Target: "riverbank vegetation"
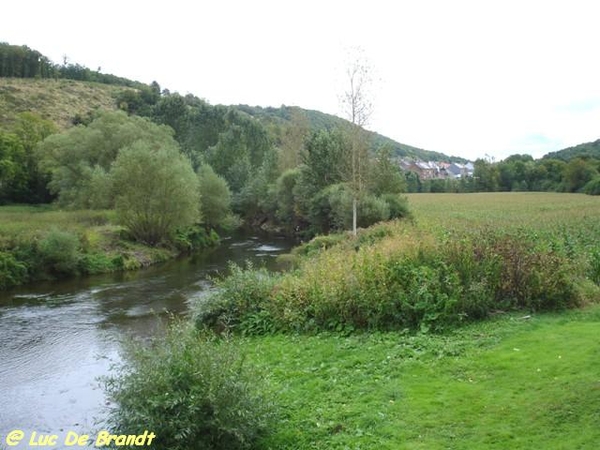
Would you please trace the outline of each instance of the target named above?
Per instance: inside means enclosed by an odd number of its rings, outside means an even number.
[[[62,277],[136,269],[170,259],[182,252],[216,245],[220,239],[216,233],[208,231],[202,226],[194,226],[178,231],[172,245],[153,247],[138,243],[128,238],[122,227],[118,225],[115,210],[88,210],[64,211],[49,205],[43,206],[8,206],[0,207],[0,289],[39,280],[52,279]]]
[[[195,299],[192,334],[209,329],[240,348],[245,355],[244,363],[259,373],[263,402],[274,402],[275,410],[264,415],[266,428],[245,447],[260,449],[360,448],[562,448],[595,446],[600,396],[595,338],[600,319],[600,258],[598,217],[599,199],[581,195],[508,193],[459,195],[410,195],[414,213],[412,221],[381,224],[362,230],[356,238],[346,233],[318,238],[294,251],[297,269],[276,275],[256,267],[234,267],[212,296]],[[187,401],[162,408],[161,417],[194,412],[197,404]],[[177,377],[179,357],[160,367],[157,377]],[[192,377],[175,390],[184,399],[202,380]],[[166,404],[157,389],[148,404]],[[143,431],[143,421],[128,424]],[[131,386],[125,396],[137,391]],[[179,431],[167,428],[169,436]]]
[[[213,297],[199,302],[196,312],[197,322],[217,329],[227,327],[245,332],[284,331],[420,330],[441,330],[489,316],[498,311],[522,310],[531,311],[560,310],[585,304],[598,294],[596,283],[600,278],[600,247],[598,243],[600,229],[595,218],[600,211],[597,199],[581,196],[563,196],[555,194],[492,195],[475,194],[460,196],[440,196],[423,198],[424,206],[416,206],[415,220],[381,224],[362,231],[357,239],[330,236],[318,239],[296,250],[296,270],[285,274],[268,274],[259,269],[236,270],[219,285],[220,289]],[[410,197],[418,205],[421,198]]]

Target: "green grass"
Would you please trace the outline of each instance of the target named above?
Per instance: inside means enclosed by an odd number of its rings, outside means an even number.
[[[588,280],[590,293],[584,309],[541,314],[526,312],[499,313],[489,319],[436,334],[397,332],[294,334],[246,338],[242,344],[250,360],[267,374],[281,410],[278,427],[257,448],[274,449],[596,449],[600,440],[600,311],[597,286]],[[329,250],[318,250],[305,261],[317,273],[322,287],[333,285],[341,273],[347,273],[355,254],[372,251],[387,254],[425,244],[448,245],[475,230],[519,234],[537,243],[536,247],[562,255],[573,264],[573,277],[585,279],[589,266],[588,256],[600,243],[600,199],[581,195],[523,193],[497,194],[445,194],[409,195],[409,203],[415,219],[412,224],[380,225],[362,232],[377,238],[358,245],[342,241]]]
[[[549,193],[528,192],[516,193],[504,193],[442,194],[407,194],[410,209],[418,223],[423,226],[465,227],[480,224],[492,225],[497,228],[532,227],[538,230],[545,230],[561,227],[577,227],[595,225],[595,230],[600,232],[600,223],[597,219],[600,215],[600,198],[581,194]]]
[[[311,336],[274,336],[248,339],[243,344],[249,359],[269,374],[271,384],[282,410],[278,425],[273,434],[256,448],[272,449],[595,449],[600,438],[600,337],[600,308],[596,306],[580,311],[526,318],[514,315],[465,327],[446,335],[408,335],[400,333],[376,333],[345,336],[326,334]]]
[[[135,269],[174,257],[179,252],[174,249],[148,247],[122,238],[122,228],[116,224],[114,211],[92,211],[88,210],[64,211],[49,205],[40,206],[0,206],[0,261],[4,260],[4,265],[0,264],[0,289],[32,281],[81,274],[91,274],[121,270]],[[58,243],[54,245],[53,255],[48,254],[50,247],[44,243],[59,233],[63,240],[71,236],[77,243],[75,251],[68,255],[57,255],[62,244]],[[55,261],[56,257],[69,259],[69,261]],[[71,269],[64,270],[65,265]]]

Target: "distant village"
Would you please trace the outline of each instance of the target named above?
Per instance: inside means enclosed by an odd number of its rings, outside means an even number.
[[[401,169],[408,172],[412,172],[417,174],[421,180],[444,179],[458,179],[472,177],[474,172],[474,165],[470,162],[464,164],[453,162],[454,163],[432,161],[426,162],[418,160],[414,161],[406,159],[400,159],[399,164]]]

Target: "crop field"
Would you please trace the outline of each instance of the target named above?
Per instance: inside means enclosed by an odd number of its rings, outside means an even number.
[[[461,226],[488,225],[497,228],[529,227],[541,231],[561,228],[578,229],[589,227],[596,232],[600,231],[600,197],[575,194],[530,192],[518,193],[505,193],[441,194],[408,194],[410,208],[418,222],[433,226]]]

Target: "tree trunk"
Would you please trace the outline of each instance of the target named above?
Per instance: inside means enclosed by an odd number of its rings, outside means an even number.
[[[357,234],[357,199],[355,194],[353,197],[353,236],[356,236]]]

